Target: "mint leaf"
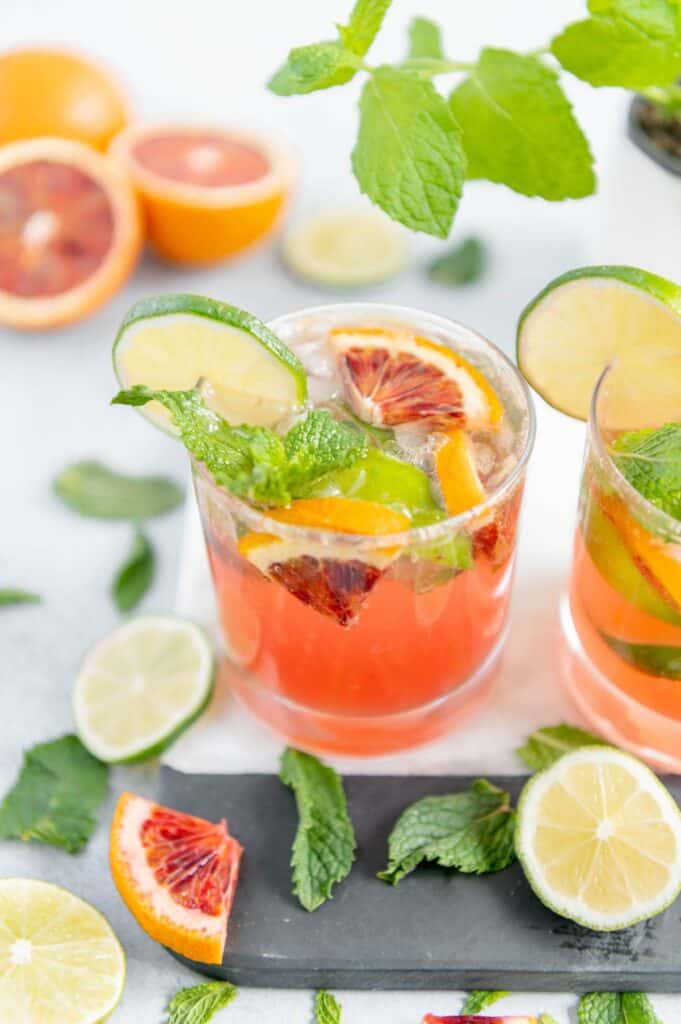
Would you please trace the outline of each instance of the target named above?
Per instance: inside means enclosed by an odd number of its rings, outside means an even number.
[[[550,766],[564,754],[585,746],[600,745],[606,745],[604,740],[595,735],[580,728],[566,724],[562,724],[555,726],[545,727],[533,732],[524,745],[516,750],[519,757],[534,771],[540,771]]]
[[[361,190],[392,218],[413,229],[439,237],[447,237],[461,197],[466,163],[459,127],[445,101],[430,82],[404,70],[383,66],[378,68],[364,86],[360,101],[360,123],[357,141],[352,154],[352,166]]]
[[[581,998],[578,1010],[578,1024],[661,1024],[653,1008],[647,995],[640,993],[589,993]]]
[[[681,423],[669,423],[659,428],[621,433],[612,446],[612,453],[616,465],[631,485],[649,501],[671,516],[681,521]]]
[[[298,423],[289,430],[284,439],[284,447],[293,481],[292,486],[297,495],[309,485],[333,471],[349,468],[368,452],[367,437],[351,424],[335,420],[327,410],[312,410]]]
[[[153,549],[147,537],[138,529],[135,533],[132,545],[124,563],[116,575],[112,585],[112,596],[119,611],[124,612],[131,611],[143,597],[151,585],[153,580],[155,565],[155,558]]]
[[[462,1006],[461,1013],[466,1015],[477,1014],[482,1010],[492,1005],[511,993],[502,990],[496,991],[475,990],[469,993]]]
[[[386,13],[391,4],[392,0],[356,0],[347,26],[338,25],[338,30],[344,46],[359,56],[364,56],[369,49],[381,26]]]
[[[515,858],[514,846],[515,814],[510,805],[510,795],[483,779],[477,779],[468,791],[452,795],[425,797],[408,807],[399,818],[389,838],[389,867],[377,876],[383,880],[395,885],[423,861],[433,861],[444,867],[454,867],[463,872],[479,874],[501,870],[511,864]]]
[[[54,489],[59,498],[73,510],[83,516],[110,519],[141,520],[161,515],[175,508],[183,499],[183,490],[171,480],[161,477],[136,477],[124,475],[110,469],[98,461],[85,460],[73,464],[61,472],[54,482]]]
[[[617,86],[630,89],[639,89],[674,82],[681,72],[681,21],[676,0],[591,0],[589,7],[592,17],[570,25],[551,42],[551,50],[565,69],[595,86]]]
[[[441,33],[440,28],[432,21],[424,17],[415,17],[409,27],[409,44],[408,59],[419,59],[423,58],[439,60],[444,58]]]
[[[473,72],[454,90],[450,98],[451,109],[463,131],[464,145],[468,161],[468,179],[485,179],[505,185],[522,194],[553,200],[584,197],[596,189],[592,157],[587,142],[573,114],[571,106],[561,88],[557,74],[538,59],[501,49],[483,49]]]
[[[634,643],[617,638],[601,632],[601,637],[622,659],[636,668],[651,675],[676,680],[681,680],[681,646],[644,644]]]
[[[20,604],[40,603],[42,599],[37,593],[17,588],[0,588],[0,607],[9,606]]]
[[[351,870],[356,844],[353,826],[349,817],[341,778],[334,770],[311,755],[287,747],[282,757],[280,775],[281,781],[293,790],[299,815],[299,822],[292,849],[292,860],[294,891],[305,910],[312,911],[330,898],[333,885],[344,880]]]
[[[269,90],[278,95],[283,96],[298,94],[306,94],[344,84],[351,80],[360,66],[356,55],[337,41],[326,41],[291,49],[286,62],[272,77],[268,83]]]
[[[228,1005],[236,995],[238,990],[233,984],[223,981],[211,981],[184,988],[177,992],[168,1005],[168,1024],[207,1024],[213,1018],[214,1014]]]
[[[341,1007],[333,995],[326,991],[322,990],[316,993],[315,1006],[315,1012],[316,1024],[340,1024],[341,1020]]]
[[[106,796],[108,785],[108,768],[89,753],[75,735],[67,735],[58,739],[40,744],[25,752],[18,779],[0,804],[0,839],[17,838],[25,840],[38,840],[64,849],[70,853],[77,853],[85,846],[96,825],[95,813]]]
[[[428,277],[435,282],[451,286],[456,286],[474,283],[484,274],[487,264],[487,251],[483,243],[475,237],[470,237],[465,239],[446,253],[433,259],[428,267]]]

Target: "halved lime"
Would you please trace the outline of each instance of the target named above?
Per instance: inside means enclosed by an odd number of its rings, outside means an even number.
[[[173,617],[148,616],[139,618],[122,626],[96,644],[86,657],[77,677],[73,695],[73,710],[78,735],[89,751],[100,760],[111,763],[141,761],[157,756],[173,742],[204,710],[211,698],[215,675],[215,657],[206,633],[193,623]]]
[[[601,931],[622,929],[662,912],[681,892],[681,812],[671,795],[650,769],[637,759],[614,748],[590,746],[565,755],[546,770],[532,777],[524,787],[519,803],[516,842],[517,853],[531,887],[542,902],[553,911],[590,929]]]
[[[294,353],[261,322],[251,314],[224,303],[201,296],[178,294],[142,300],[132,307],[121,325],[113,347],[114,368],[123,389],[139,383],[155,389],[180,390],[194,388],[199,380],[205,381],[211,396],[210,404],[229,422],[271,426],[307,399],[307,384],[304,368]],[[169,432],[175,432],[165,409],[155,402],[140,408],[141,413]]]
[[[575,269],[551,281],[526,307],[519,320],[517,335],[517,357],[521,372],[544,399],[559,410],[578,419],[587,419],[591,397],[600,374],[615,358],[622,371],[609,413],[610,426],[626,429],[641,423],[659,423],[678,419],[681,384],[681,286],[643,270],[625,266],[595,266]]]
[[[125,960],[122,948],[106,919],[92,906],[63,888],[36,879],[0,878],[0,1020],[44,1024],[93,1024],[104,1021],[113,1012],[122,994],[125,978]]]
[[[386,280],[403,270],[407,259],[406,232],[378,210],[359,208],[349,208],[324,211],[305,217],[290,229],[282,244],[282,257],[288,268],[297,275],[320,286],[341,287],[360,286]]]

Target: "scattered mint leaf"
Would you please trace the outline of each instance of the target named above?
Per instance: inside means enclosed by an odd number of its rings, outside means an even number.
[[[493,991],[475,990],[469,993],[462,1006],[461,1013],[465,1015],[479,1014],[481,1010],[485,1009],[510,994],[508,991]]]
[[[323,990],[316,993],[315,1004],[315,1012],[316,1024],[340,1024],[342,1011],[341,1006],[332,994]]]
[[[358,56],[364,56],[368,51],[382,25],[383,20],[393,0],[356,0],[349,19],[347,26],[338,25],[338,30],[344,46]]]
[[[39,594],[18,588],[13,588],[0,588],[0,607],[10,606],[20,604],[40,603],[42,599]]]
[[[539,59],[500,49],[483,49],[473,72],[453,91],[450,100],[451,111],[463,130],[464,145],[468,161],[468,179],[485,179],[505,185],[522,194],[553,200],[584,197],[593,193],[595,186],[593,161],[588,144],[574,116],[569,102],[562,90],[557,74]]]
[[[557,1024],[557,1021],[550,1014],[544,1013],[540,1013],[538,1020],[538,1024]]]
[[[325,41],[292,49],[285,63],[272,77],[268,83],[269,90],[278,95],[283,96],[298,94],[306,94],[344,84],[352,79],[360,66],[356,55],[337,41]]]
[[[642,993],[589,993],[581,998],[579,1005],[577,1018],[578,1024],[661,1024],[647,995]]]
[[[498,871],[508,866],[515,858],[514,846],[515,812],[511,807],[509,794],[483,779],[477,779],[468,791],[452,795],[425,797],[415,802],[402,813],[389,837],[389,867],[377,876],[383,880],[395,885],[423,861],[433,861],[444,867],[453,867],[463,872],[479,874]]]
[[[64,849],[71,854],[79,852],[87,843],[96,825],[95,813],[106,796],[108,785],[108,767],[92,756],[75,735],[67,735],[58,739],[40,744],[25,752],[18,779],[0,804],[0,838],[35,839]]]
[[[364,86],[360,101],[360,123],[357,141],[352,154],[352,166],[361,190],[391,217],[409,228],[439,237],[448,235],[462,192],[466,163],[459,127],[445,101],[430,81],[420,78],[406,70],[383,66],[375,71]]]
[[[659,428],[622,433],[611,446],[615,464],[631,485],[649,501],[681,522],[681,423],[669,423]]]
[[[595,86],[617,86],[629,89],[639,89],[674,82],[681,72],[681,23],[678,5],[674,0],[591,0],[589,7],[592,17],[573,23],[551,41],[551,50],[562,66],[573,74]]]
[[[344,880],[351,870],[356,844],[353,826],[349,817],[341,778],[334,770],[311,755],[287,747],[282,757],[280,776],[281,781],[293,790],[299,815],[299,822],[292,849],[292,860],[294,891],[305,910],[312,911],[330,898],[333,885]]]
[[[518,748],[516,752],[532,771],[540,771],[550,766],[564,754],[585,746],[598,745],[606,745],[604,741],[597,736],[580,728],[566,724],[560,724],[556,726],[544,727],[534,732],[522,747]]]
[[[409,27],[409,44],[408,59],[420,59],[425,58],[441,61],[444,57],[440,27],[430,19],[423,17],[415,17]]]
[[[214,1014],[228,1005],[236,995],[238,990],[233,984],[223,981],[212,981],[181,989],[171,1000],[167,1008],[168,1018],[167,1024],[207,1024],[213,1018]]]
[[[75,463],[61,472],[54,482],[54,489],[59,498],[73,510],[83,516],[109,519],[142,520],[163,514],[175,508],[183,499],[183,490],[171,480],[161,477],[132,477],[113,471],[98,461],[86,460]]]
[[[153,580],[155,567],[155,560],[154,551],[149,541],[142,531],[137,529],[134,535],[132,546],[123,565],[117,573],[112,585],[112,596],[119,611],[128,612],[134,609],[147,592]]]
[[[478,238],[470,237],[455,246],[446,253],[433,259],[428,267],[428,277],[435,282],[451,286],[465,285],[474,283],[482,277],[487,265],[487,251],[485,246]]]

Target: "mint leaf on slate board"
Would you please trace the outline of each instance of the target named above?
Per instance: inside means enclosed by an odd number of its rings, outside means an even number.
[[[547,726],[536,731],[531,735],[523,746],[517,749],[516,754],[534,771],[540,771],[547,768],[566,753],[587,746],[597,745],[601,746],[608,745],[601,738],[583,729],[567,724],[562,724],[555,726]]]

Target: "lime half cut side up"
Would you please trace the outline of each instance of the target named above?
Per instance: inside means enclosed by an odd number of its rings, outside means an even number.
[[[230,305],[201,296],[178,294],[142,300],[133,306],[124,319],[114,343],[113,354],[114,367],[121,387],[126,388],[139,384],[162,390],[185,390],[195,387],[199,381],[205,382],[210,405],[230,423],[272,426],[305,401],[307,396],[306,373],[296,355],[263,323],[251,314]],[[140,409],[141,413],[165,430],[174,433],[168,414],[158,403],[152,402]]]
[[[139,618],[122,626],[95,645],[87,655],[77,677],[73,695],[73,709],[77,732],[82,742],[95,757],[109,763],[142,761],[157,756],[173,742],[206,708],[212,695],[215,677],[215,658],[210,642],[201,628],[190,622],[172,617],[149,616]]]
[[[630,755],[609,747],[588,747],[568,754],[528,781],[519,800],[516,845],[518,856],[528,880],[539,899],[551,910],[592,930],[602,931],[622,929],[660,913],[675,900],[681,889],[681,812],[671,795],[650,769]]]
[[[517,362],[525,378],[549,404],[575,418],[586,420],[595,386],[603,370],[612,363],[617,374],[616,395],[609,413],[610,426],[624,429],[678,419],[681,384],[681,287],[647,271],[625,266],[595,266],[575,269],[551,281],[526,307],[519,320],[517,335]]]

